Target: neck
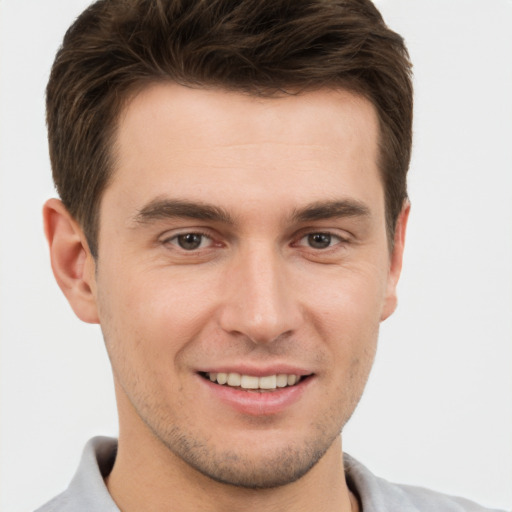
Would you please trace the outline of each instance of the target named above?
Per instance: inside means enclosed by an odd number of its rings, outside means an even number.
[[[217,482],[201,474],[167,449],[158,439],[151,434],[141,439],[135,432],[123,429],[120,433],[118,452],[114,467],[106,482],[109,491],[119,508],[125,512],[130,512],[138,510],[194,512],[198,510],[207,510],[211,512],[230,510],[243,510],[247,512],[271,511],[304,511],[321,510],[327,512],[354,512],[358,510],[357,501],[346,486],[340,437],[338,437],[317,464],[305,475],[295,482],[279,487],[267,489],[247,489]]]

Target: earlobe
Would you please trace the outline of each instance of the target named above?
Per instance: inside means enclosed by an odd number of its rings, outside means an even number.
[[[394,237],[394,242],[393,249],[390,256],[390,267],[388,277],[387,287],[384,305],[381,317],[381,321],[386,319],[395,311],[397,304],[397,286],[400,275],[401,274],[406,231],[407,224],[410,211],[410,202],[406,200],[397,220]]]
[[[82,230],[78,224],[69,213],[61,201],[57,199],[49,199],[43,207],[43,214],[45,234],[49,245],[52,269],[56,280],[75,313],[82,320],[89,323],[99,323],[96,303],[95,284],[95,262],[89,250],[88,245]]]

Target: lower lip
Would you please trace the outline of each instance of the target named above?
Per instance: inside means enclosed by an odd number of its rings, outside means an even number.
[[[306,390],[311,384],[313,377],[309,376],[301,381],[296,385],[283,388],[278,388],[274,391],[266,391],[262,392],[245,390],[224,385],[216,384],[200,376],[198,377],[213,395],[220,401],[240,413],[253,416],[262,416],[276,414],[284,411],[298,401]]]

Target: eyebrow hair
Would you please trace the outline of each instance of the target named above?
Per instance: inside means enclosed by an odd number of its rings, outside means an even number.
[[[371,217],[370,209],[364,203],[354,200],[338,200],[314,203],[296,211],[292,214],[292,219],[297,222],[315,221],[333,218],[350,217]]]
[[[171,199],[160,199],[156,198],[138,211],[134,218],[135,222],[141,224],[148,223],[155,220],[173,218],[186,218],[222,222],[228,224],[234,224],[234,220],[228,212],[222,208],[212,205],[199,202],[194,202],[185,200]]]
[[[210,204],[185,200],[161,198],[156,198],[139,210],[133,219],[138,224],[145,224],[156,220],[174,218],[187,218],[220,222],[231,225],[235,224],[233,217],[223,208]],[[370,217],[370,209],[360,201],[348,200],[321,201],[313,203],[302,208],[294,210],[291,216],[292,222],[303,222],[345,217]]]

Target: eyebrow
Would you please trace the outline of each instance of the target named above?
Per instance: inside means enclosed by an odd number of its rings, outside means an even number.
[[[146,224],[158,220],[174,218],[184,218],[219,222],[231,225],[235,224],[233,217],[223,208],[206,203],[175,199],[158,198],[151,201],[137,212],[134,219],[137,224]],[[294,210],[291,216],[291,221],[297,223],[347,217],[370,217],[370,209],[364,204],[355,200],[345,200],[323,201],[313,203],[302,208]]]
[[[336,218],[351,217],[370,217],[371,213],[370,208],[360,201],[346,199],[348,200],[338,200],[314,203],[305,207],[294,211],[292,218],[295,222],[302,222],[323,220]]]
[[[134,218],[135,222],[139,224],[143,224],[158,220],[173,218],[184,218],[222,222],[228,224],[234,224],[234,220],[228,212],[222,208],[212,205],[199,202],[193,202],[184,200],[170,199],[160,199],[156,198],[138,211]]]

